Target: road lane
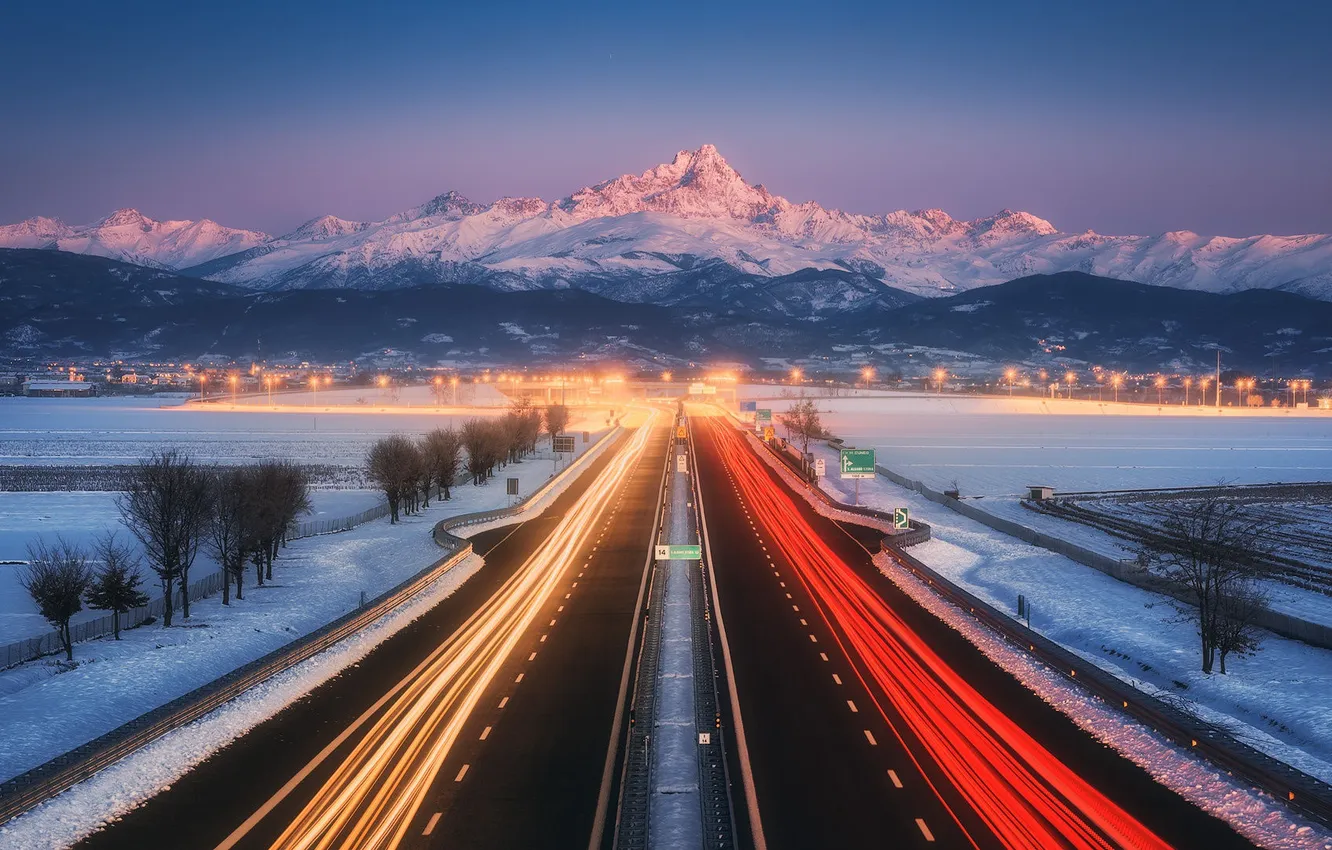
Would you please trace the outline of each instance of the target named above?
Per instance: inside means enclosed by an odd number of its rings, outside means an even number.
[[[800,847],[828,839],[849,847],[891,838],[908,846],[1067,847],[1249,846],[1230,829],[1150,780],[1144,772],[1109,751],[1016,683],[958,635],[920,609],[877,574],[860,544],[788,491],[727,424],[711,423],[699,428],[699,463],[723,618],[727,621],[764,830],[772,847]]]

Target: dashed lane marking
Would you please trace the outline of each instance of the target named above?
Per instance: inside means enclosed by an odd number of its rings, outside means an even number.
[[[869,729],[863,730],[864,734],[868,741],[871,746],[877,746],[877,741],[874,736]]]
[[[427,836],[431,835],[442,815],[442,812],[435,812],[429,820],[422,834],[423,836]]]
[[[492,730],[492,726],[486,726],[481,733],[479,739],[483,741],[488,738]]]
[[[501,699],[499,703],[498,708],[502,709],[506,706],[509,701],[509,697],[506,696]]]
[[[915,821],[927,842],[934,842],[935,838],[924,820],[920,818],[916,818]]]
[[[843,683],[838,674],[832,674],[832,678],[835,684],[842,685]]]
[[[847,704],[849,708],[852,713],[858,713],[858,709],[855,704],[852,700],[846,700]]]
[[[888,769],[887,774],[894,787],[900,789],[904,787],[900,779],[894,770]]]
[[[455,783],[462,781],[469,769],[470,765],[464,763],[455,778]]]

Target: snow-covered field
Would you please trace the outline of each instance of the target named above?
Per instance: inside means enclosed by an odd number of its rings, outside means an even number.
[[[50,464],[131,463],[155,449],[176,448],[203,462],[247,462],[268,458],[360,465],[371,442],[390,433],[418,434],[477,416],[493,415],[499,409],[425,409],[421,405],[433,397],[427,386],[404,389],[396,400],[383,395],[384,406],[368,412],[357,409],[354,399],[367,395],[373,398],[377,390],[345,390],[321,393],[320,413],[303,412],[295,405],[274,409],[242,404],[237,408],[185,405],[182,399],[52,399],[0,398],[0,464],[21,462]],[[107,529],[122,529],[114,492],[0,492],[0,561],[26,561],[28,543],[40,537],[51,541],[58,535],[83,544]],[[18,584],[16,565],[0,563],[0,644],[43,634],[51,629]],[[376,492],[365,490],[314,490],[312,512],[301,520],[334,519],[356,514],[383,501]],[[507,504],[503,481],[493,481],[485,487],[459,486],[448,508],[455,513],[492,509]],[[529,494],[552,474],[554,467],[548,450],[504,472],[520,478],[520,492]],[[573,410],[570,431],[606,431],[603,411]],[[199,579],[218,568],[202,553],[190,576]],[[73,619],[75,623],[102,617],[105,612],[84,610]],[[500,395],[489,385],[482,385],[484,399]]]
[[[1298,642],[1269,636],[1256,657],[1230,660],[1228,675],[1200,673],[1195,631],[1165,597],[1136,588],[1069,559],[1002,534],[895,485],[882,476],[860,482],[860,502],[883,510],[903,506],[932,526],[933,539],[910,550],[914,556],[1001,610],[1015,612],[1019,593],[1033,604],[1032,628],[1124,679],[1173,701],[1186,700],[1204,716],[1235,731],[1241,739],[1324,780],[1332,781],[1332,652]],[[824,489],[849,503],[855,482],[831,477],[823,480]],[[822,444],[813,449],[834,470],[836,453]]]
[[[1078,401],[936,395],[891,394],[817,399],[826,426],[850,446],[876,449],[879,464],[942,491],[956,480],[964,495],[1020,494],[1030,484],[1052,485],[1058,492],[1208,485],[1222,480],[1239,483],[1332,481],[1332,411],[1268,409],[1154,407]],[[776,415],[791,406],[788,400],[777,398],[766,404]],[[777,397],[779,388],[759,386],[749,391]]]

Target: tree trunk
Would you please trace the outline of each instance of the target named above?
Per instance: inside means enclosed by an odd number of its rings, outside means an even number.
[[[242,564],[241,568],[237,570],[235,574],[236,588],[236,600],[243,600],[243,581],[244,569]]]
[[[188,569],[181,571],[180,584],[182,592],[182,619],[189,619],[190,615],[190,607],[188,573]]]
[[[275,558],[275,550],[276,542],[270,545],[265,555],[265,580],[272,581],[272,565]]]
[[[256,569],[257,586],[263,586],[264,582],[263,563],[261,558],[256,558],[254,562]]]
[[[68,661],[73,661],[72,642],[72,637],[70,631],[69,621],[65,620],[62,624],[61,631],[62,638]]]
[[[230,599],[230,578],[231,572],[228,565],[224,563],[222,567],[223,571],[222,604],[229,607]]]
[[[174,610],[174,602],[173,598],[174,584],[171,579],[163,579],[161,583],[164,593],[163,620],[163,627],[171,627]]]
[[[120,633],[120,625],[119,618],[122,612],[118,611],[113,611],[113,633],[115,641],[121,640]]]

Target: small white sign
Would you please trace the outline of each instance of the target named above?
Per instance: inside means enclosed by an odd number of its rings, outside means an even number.
[[[708,732],[700,732],[698,736],[700,745],[710,745],[711,741],[711,734]]]
[[[817,458],[814,465],[816,477],[824,477],[826,473],[826,462],[824,458]]]
[[[687,456],[682,454],[677,455],[677,472],[682,473],[688,473],[687,464]]]
[[[654,559],[657,560],[669,560],[670,553],[670,549],[669,545],[656,545]]]

